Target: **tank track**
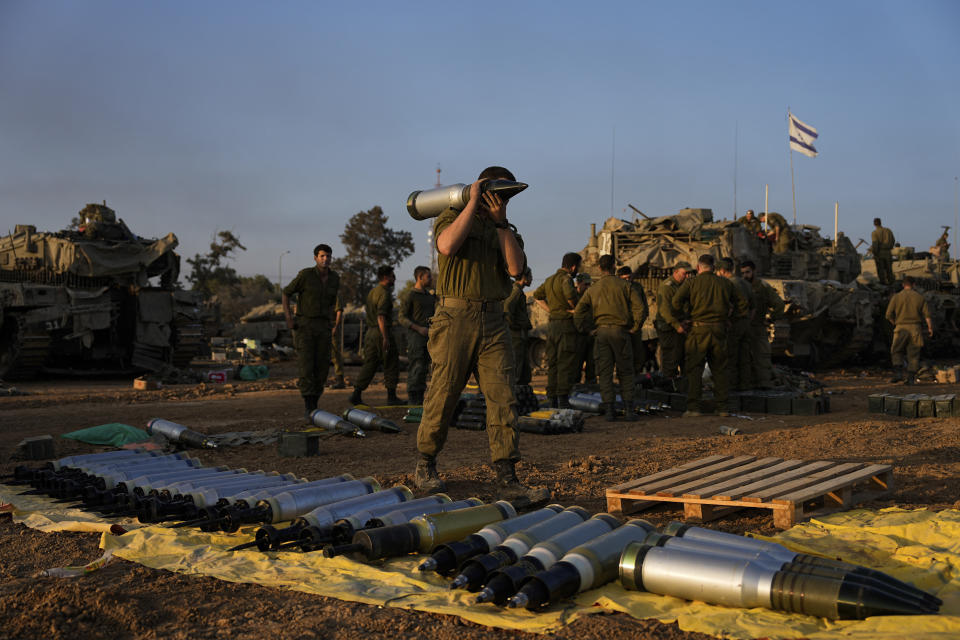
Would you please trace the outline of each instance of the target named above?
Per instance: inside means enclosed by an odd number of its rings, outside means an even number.
[[[21,380],[37,377],[46,361],[50,350],[51,340],[47,332],[40,328],[33,330],[27,327],[22,317],[12,319],[8,318],[3,328],[3,334],[0,338],[0,378],[10,380]]]

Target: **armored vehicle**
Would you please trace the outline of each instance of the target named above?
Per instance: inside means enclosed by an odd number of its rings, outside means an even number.
[[[77,229],[38,233],[34,225],[16,225],[13,231],[0,239],[0,379],[23,379],[45,372],[121,372],[186,366],[204,343],[199,295],[176,288],[181,260],[174,250],[179,242],[173,232],[160,239],[146,239],[136,235],[106,205],[88,204],[79,214]]]

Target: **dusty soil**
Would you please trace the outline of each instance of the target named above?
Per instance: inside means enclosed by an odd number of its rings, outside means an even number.
[[[78,580],[33,579],[41,569],[86,563],[100,556],[97,534],[66,533],[46,534],[13,524],[7,516],[0,520],[0,638],[334,638],[482,638],[491,640],[527,635],[482,627],[452,617],[350,603],[302,593],[179,575],[120,561]],[[894,464],[896,489],[892,496],[866,505],[875,508],[888,506],[954,508],[960,488],[960,419],[909,419],[868,414],[866,396],[880,390],[903,390],[885,383],[882,371],[835,371],[822,376],[832,394],[832,413],[817,417],[755,416],[756,420],[710,417],[683,419],[677,414],[612,424],[590,417],[582,434],[552,436],[522,435],[521,479],[551,489],[557,502],[604,511],[603,490],[609,486],[713,454],[742,454]],[[143,427],[150,418],[163,417],[207,433],[296,427],[302,419],[302,407],[289,364],[273,365],[271,381],[227,385],[177,386],[155,391],[132,391],[129,380],[53,380],[16,385],[31,395],[0,398],[0,473],[9,473],[17,463],[8,457],[22,437],[60,433],[113,421]],[[402,436],[371,432],[364,441],[334,435],[324,440],[322,456],[304,459],[280,458],[273,445],[246,445],[200,455],[205,463],[294,472],[311,479],[342,473],[373,476],[384,485],[411,483],[416,457],[414,424]],[[453,430],[439,464],[454,499],[495,495],[484,433]],[[708,637],[654,621],[615,615],[589,616],[562,629],[555,637],[591,640],[612,637],[691,640]],[[732,515],[709,525],[726,531],[775,533],[769,512],[757,509]],[[322,399],[323,408],[338,412],[346,407],[349,390],[329,390]],[[661,507],[642,515],[659,526],[683,515],[680,509]],[[57,456],[93,451],[93,447],[57,438]],[[383,389],[375,385],[364,394],[370,405],[385,400]],[[955,391],[942,385],[916,386],[914,392],[935,394]],[[718,435],[720,424],[735,424],[743,435]],[[403,409],[392,409],[382,412],[399,422]]]

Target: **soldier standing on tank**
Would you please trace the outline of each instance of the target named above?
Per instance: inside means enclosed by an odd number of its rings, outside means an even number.
[[[754,306],[752,286],[737,274],[733,260],[729,258],[723,258],[720,262],[718,273],[736,286],[747,301],[748,308],[746,314],[732,317],[730,328],[728,332],[728,374],[730,388],[736,391],[742,391],[748,389],[751,381],[750,357],[749,353],[751,346],[749,338],[751,318]]]
[[[786,220],[780,214],[771,212],[760,214],[759,220],[765,223],[766,229],[766,236],[772,245],[773,254],[781,254],[785,253],[791,249],[793,237],[790,227]]]
[[[341,344],[343,310],[342,299],[338,294],[335,311],[334,327],[331,338],[331,353],[335,376],[335,382],[329,387],[333,389],[344,389],[346,385],[344,377],[343,358]]]
[[[646,346],[643,339],[642,327],[646,320],[649,314],[649,308],[644,290],[637,276],[629,266],[623,266],[617,269],[616,275],[620,278],[630,283],[632,287],[639,297],[641,302],[641,312],[642,318],[640,324],[640,330],[631,333],[631,339],[633,351],[634,374],[639,376],[645,364],[648,356]]]
[[[443,448],[454,411],[470,373],[475,371],[486,402],[486,429],[500,498],[508,500],[523,498],[534,503],[549,499],[549,490],[523,486],[516,477],[515,465],[519,458],[516,400],[511,383],[513,377],[510,338],[502,303],[511,291],[511,279],[520,276],[526,268],[526,260],[516,228],[507,221],[507,202],[495,193],[480,190],[482,183],[489,179],[515,180],[513,174],[503,167],[488,167],[470,187],[469,201],[461,211],[450,207],[438,216],[434,225],[438,262],[437,290],[438,304],[430,328],[428,346],[432,361],[432,377],[426,393],[423,415],[417,434],[417,445],[420,456],[414,475],[414,482],[418,489],[429,492],[443,491],[445,486],[436,469],[436,457]]]
[[[323,391],[330,365],[330,355],[331,337],[339,292],[340,276],[329,268],[332,252],[330,245],[318,244],[313,251],[315,266],[301,270],[298,274],[282,291],[282,304],[288,329],[294,331],[294,342],[297,353],[299,374],[298,386],[304,401],[306,422],[310,422],[310,414],[315,410]],[[291,297],[297,295],[296,320],[291,310]]]
[[[880,218],[876,218],[872,221],[875,227],[871,234],[871,252],[874,257],[878,279],[882,285],[893,285],[894,279],[892,268],[892,250],[896,243],[894,235],[890,229],[883,227]]]
[[[528,349],[528,335],[532,327],[527,306],[527,298],[523,290],[532,283],[532,272],[528,267],[522,275],[516,278],[512,289],[504,304],[506,318],[510,331],[514,365],[515,385],[530,385],[532,374]]]
[[[705,363],[709,363],[713,376],[713,383],[717,414],[728,417],[727,342],[726,332],[731,318],[747,313],[747,302],[736,286],[714,273],[715,258],[706,254],[699,257],[696,277],[683,283],[673,296],[672,309],[675,314],[688,308],[692,324],[686,343],[686,372],[688,384],[688,403],[685,418],[703,415],[701,411],[702,379]]]
[[[950,228],[949,226],[943,226],[944,231],[936,241],[935,245],[930,251],[935,254],[938,262],[944,262],[949,261],[949,250],[950,244],[948,240],[948,232]]]
[[[688,278],[691,268],[688,262],[678,262],[674,267],[671,275],[659,284],[657,292],[657,312],[654,322],[654,326],[657,332],[660,354],[660,367],[662,375],[671,379],[677,378],[680,374],[684,359],[684,342],[689,327],[683,320],[682,316],[675,316],[672,307],[672,298],[683,282]]]
[[[754,215],[754,210],[750,209],[746,211],[745,215],[738,220],[739,224],[746,229],[753,235],[758,235],[762,229],[760,220]]]
[[[783,316],[784,302],[773,288],[756,277],[756,268],[753,261],[747,260],[741,263],[741,274],[744,280],[751,285],[753,296],[753,309],[748,336],[750,344],[749,352],[751,373],[749,383],[752,388],[768,389],[773,387],[771,351],[767,326],[767,318],[768,310],[773,319]]]
[[[414,272],[415,284],[408,294],[400,312],[400,324],[407,328],[407,350],[408,364],[407,387],[408,403],[416,405],[422,404],[426,387],[427,372],[430,361],[427,346],[429,322],[435,311],[436,298],[430,290],[433,284],[431,270],[425,266],[417,266]]]
[[[362,404],[362,391],[366,389],[373,379],[378,369],[382,366],[388,405],[399,405],[403,403],[396,393],[399,376],[399,357],[396,341],[392,331],[394,302],[392,293],[396,277],[392,267],[385,265],[377,269],[378,284],[368,294],[366,300],[366,319],[367,327],[363,343],[363,365],[355,383],[350,402],[355,405]]]
[[[596,363],[600,384],[601,396],[607,421],[616,420],[615,405],[614,368],[616,367],[626,418],[633,418],[634,377],[633,336],[641,331],[646,306],[630,282],[614,275],[615,263],[613,256],[606,254],[600,257],[598,265],[602,273],[600,280],[586,291],[579,301],[575,310],[574,320],[581,331],[590,326],[596,326]]]
[[[577,349],[576,362],[573,373],[572,384],[579,384],[582,380],[587,384],[595,384],[597,379],[594,351],[595,337],[595,328],[589,320],[582,325],[584,329],[577,327]],[[575,288],[579,300],[592,284],[592,277],[586,273],[578,273],[574,279]]]
[[[568,398],[576,365],[576,338],[577,334],[572,315],[577,302],[577,295],[572,279],[578,272],[582,259],[578,253],[568,253],[563,256],[561,267],[533,292],[533,296],[539,306],[549,313],[549,320],[547,328],[546,353],[548,369],[546,391],[550,407],[569,408]]]
[[[923,295],[915,290],[915,279],[911,276],[904,276],[902,290],[892,297],[886,310],[885,317],[894,327],[893,339],[891,347],[891,356],[894,373],[891,383],[903,381],[908,385],[914,384],[919,366],[919,356],[924,343],[922,328],[925,322],[928,335],[933,337],[933,324],[927,303]]]

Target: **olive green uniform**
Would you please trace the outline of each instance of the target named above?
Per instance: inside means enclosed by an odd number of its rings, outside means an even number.
[[[297,297],[294,344],[297,351],[299,372],[298,387],[303,397],[321,396],[330,366],[331,335],[339,293],[340,276],[328,268],[325,279],[317,267],[311,267],[302,270],[282,291],[288,298]]]
[[[660,354],[662,375],[673,378],[679,374],[684,358],[685,334],[677,332],[681,325],[680,316],[675,315],[672,305],[672,298],[681,285],[671,276],[660,283],[657,292],[657,314],[654,321],[654,327],[657,332]]]
[[[595,336],[594,332],[596,328],[591,318],[586,318],[582,325],[575,324],[578,329],[576,335],[576,351],[575,364],[573,370],[572,384],[580,384],[581,376],[586,384],[595,384],[597,379],[595,352]]]
[[[528,349],[528,336],[532,326],[527,307],[527,300],[523,287],[515,283],[504,304],[506,318],[510,331],[512,350],[514,358],[514,367],[515,383],[519,385],[530,385],[532,374]]]
[[[892,250],[895,244],[895,237],[891,230],[881,226],[877,226],[871,234],[871,251],[874,257],[878,278],[881,283],[887,285],[892,284],[894,280],[892,269]]]
[[[344,377],[343,360],[341,346],[342,324],[342,318],[341,322],[334,327],[331,338],[331,353],[335,375],[339,378]],[[343,312],[342,298],[338,294],[336,305],[334,311],[334,319],[335,321],[337,312]]]
[[[757,235],[762,229],[762,224],[759,219],[754,216],[753,218],[748,218],[745,215],[737,220],[738,223],[752,234]]]
[[[645,306],[635,287],[628,282],[611,274],[605,274],[584,293],[575,310],[574,321],[582,331],[590,320],[596,327],[595,352],[602,402],[615,403],[616,393],[613,380],[615,366],[620,382],[620,393],[625,404],[632,404],[634,392],[634,362],[631,332],[639,332],[642,325]]]
[[[903,289],[892,297],[886,310],[885,317],[894,327],[893,339],[891,349],[891,356],[893,367],[899,367],[905,364],[908,372],[914,375],[919,369],[919,355],[924,344],[923,335],[923,330],[926,320],[931,317],[927,303],[923,295],[912,289]]]
[[[378,284],[368,294],[365,307],[367,328],[364,336],[363,351],[363,365],[354,386],[361,391],[367,388],[378,370],[382,365],[384,377],[384,385],[390,395],[395,393],[399,376],[399,356],[395,338],[391,330],[393,319],[393,297],[390,289],[382,284]],[[378,321],[378,316],[383,316],[386,322],[385,327],[387,331],[387,345],[385,351]]]
[[[421,397],[426,388],[427,371],[429,366],[429,354],[427,348],[428,338],[413,329],[410,325],[414,324],[424,327],[428,327],[435,310],[436,297],[429,292],[413,287],[407,296],[401,309],[400,318],[400,324],[407,328],[407,353],[408,361],[407,392],[415,398]]]
[[[638,295],[640,300],[641,309],[640,310],[641,318],[638,330],[630,334],[632,343],[634,370],[635,375],[640,373],[648,357],[646,346],[643,339],[643,334],[642,327],[649,315],[649,306],[647,302],[646,295],[641,284],[636,281],[632,281],[631,286]]]
[[[427,391],[417,439],[418,452],[429,458],[435,457],[443,448],[453,413],[470,373],[476,371],[480,389],[486,400],[486,427],[492,460],[520,460],[516,427],[516,402],[511,384],[514,373],[509,334],[502,303],[511,291],[511,278],[501,252],[496,229],[489,218],[475,215],[467,236],[454,256],[438,255],[437,306],[430,327],[428,348],[432,363],[432,379]],[[461,212],[451,208],[438,215],[434,227],[434,238],[438,238]]]
[[[773,253],[780,254],[790,251],[793,237],[792,232],[785,218],[777,213],[768,213],[766,216],[766,223],[769,231],[773,233],[775,229],[780,228],[779,236],[773,246]]]
[[[731,321],[731,325],[728,334],[728,368],[729,384],[731,389],[740,391],[750,388],[751,382],[751,364],[750,351],[751,347],[750,334],[751,314],[754,308],[753,291],[751,285],[741,277],[734,275],[729,279],[738,289],[747,302],[748,308],[744,315],[734,317]]]
[[[711,272],[703,272],[684,282],[676,292],[672,300],[672,307],[674,314],[688,308],[692,326],[686,341],[686,372],[688,384],[688,411],[699,411],[702,392],[702,377],[705,363],[709,363],[713,375],[714,391],[717,411],[726,411],[728,407],[728,367],[727,334],[730,318],[747,312],[747,302],[735,285]]]
[[[577,344],[577,332],[573,321],[570,300],[577,301],[577,296],[571,275],[566,269],[559,269],[556,273],[549,277],[533,293],[534,299],[546,301],[549,308],[549,320],[547,328],[546,353],[548,368],[546,393],[549,398],[569,395],[576,366]]]
[[[749,332],[749,341],[751,346],[748,353],[750,368],[749,386],[753,387],[766,388],[773,387],[772,372],[771,350],[766,317],[769,311],[773,319],[780,317],[784,311],[784,302],[775,290],[770,285],[755,277],[751,285],[754,307]]]

